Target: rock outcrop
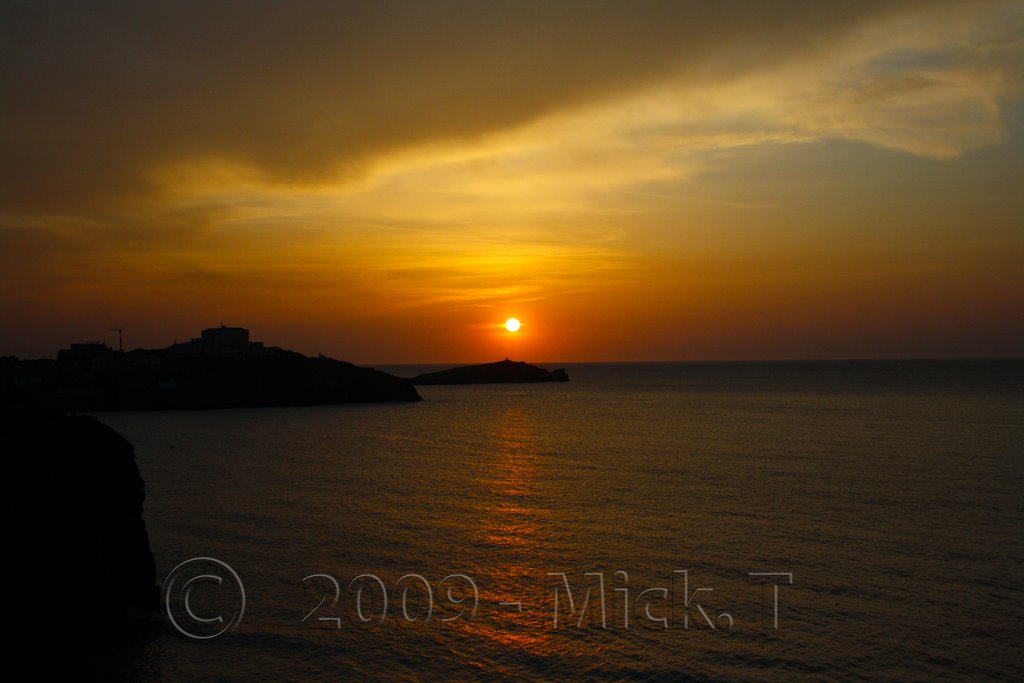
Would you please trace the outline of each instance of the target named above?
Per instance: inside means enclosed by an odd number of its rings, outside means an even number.
[[[484,364],[459,367],[436,372],[422,374],[410,379],[414,385],[448,385],[494,383],[516,383],[561,382],[570,381],[564,368],[551,371],[520,361],[511,361],[507,358],[502,361]]]
[[[73,664],[125,630],[136,616],[157,613],[158,601],[154,562],[143,517],[144,485],[135,461],[133,447],[115,431],[91,417],[20,411],[0,411],[0,425],[6,446],[9,539],[7,567],[14,579],[9,585],[30,608],[18,612],[16,626],[19,656],[32,657],[37,670]]]

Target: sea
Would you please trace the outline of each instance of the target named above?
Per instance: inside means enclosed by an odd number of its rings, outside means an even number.
[[[667,680],[730,681],[1022,680],[1024,668],[1024,360],[565,364],[569,383],[420,387],[423,402],[303,407],[97,414],[132,443],[147,492],[144,515],[162,589],[161,615],[100,659],[105,678],[145,681],[350,680]],[[406,377],[440,367],[381,367]]]

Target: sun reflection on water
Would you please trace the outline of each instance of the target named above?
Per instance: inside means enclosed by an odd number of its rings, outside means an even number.
[[[523,653],[534,655],[551,655],[556,648],[549,630],[551,617],[545,612],[537,590],[543,582],[546,569],[541,561],[550,555],[552,544],[549,531],[551,514],[546,502],[550,496],[550,483],[544,479],[536,443],[533,417],[525,408],[510,405],[494,423],[487,463],[476,483],[481,493],[477,528],[471,531],[475,539],[485,550],[485,558],[480,567],[480,612],[476,619],[460,622],[467,636],[482,638]]]

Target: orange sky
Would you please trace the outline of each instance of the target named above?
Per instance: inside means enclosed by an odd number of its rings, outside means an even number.
[[[0,113],[0,355],[51,356],[72,341],[117,340],[108,327],[124,327],[127,347],[160,347],[219,323],[245,326],[266,343],[363,363],[487,361],[507,356],[535,361],[1023,355],[1024,345],[1024,142],[1024,2],[791,2],[783,12],[749,0],[714,3],[282,3],[110,4],[103,9],[18,2],[4,9]],[[512,315],[524,323],[514,336],[501,326]]]

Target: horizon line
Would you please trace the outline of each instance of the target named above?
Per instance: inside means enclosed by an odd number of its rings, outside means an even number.
[[[352,360],[328,354],[311,354],[282,347],[270,347],[314,357],[318,355],[366,367],[389,366],[457,366],[476,365],[510,360],[538,365],[630,364],[645,364],[756,363],[826,363],[849,362],[907,362],[1024,360],[1024,354],[951,355],[811,357],[725,358],[605,359],[563,360],[531,360],[507,356],[503,359],[476,361],[373,361]],[[0,358],[14,358],[20,361],[56,360],[56,353],[50,356],[22,357],[12,353],[0,353]],[[163,350],[170,347],[138,348],[121,351],[111,348],[115,352],[128,353],[139,351]]]
[[[755,358],[665,359],[623,360],[566,360],[552,361],[546,360],[536,361],[522,360],[531,364],[540,365],[630,364],[655,364],[746,363],[826,363],[853,362],[939,362],[962,361],[992,361],[999,360],[1024,361],[1024,355],[979,355],[977,356],[890,356],[868,357],[833,357],[811,358],[803,357]],[[475,365],[498,362],[502,359],[498,361],[398,362],[379,362],[355,363],[367,366],[382,366]],[[508,360],[519,361],[509,357]]]

